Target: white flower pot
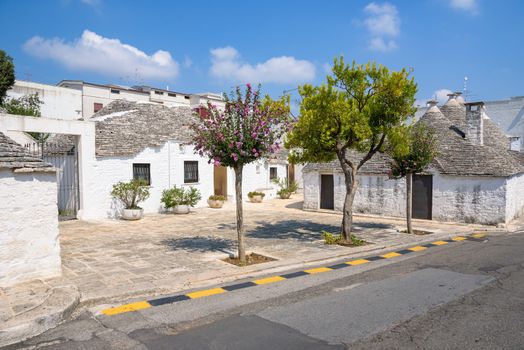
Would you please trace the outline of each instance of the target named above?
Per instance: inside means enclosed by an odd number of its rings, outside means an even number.
[[[143,209],[123,209],[122,216],[123,219],[126,220],[138,220],[142,218],[143,216]]]
[[[186,205],[178,205],[173,207],[173,213],[176,214],[188,214],[190,211],[190,206]]]

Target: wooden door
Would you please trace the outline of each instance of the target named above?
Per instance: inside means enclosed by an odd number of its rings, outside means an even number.
[[[321,180],[320,203],[320,209],[329,209],[334,210],[334,180],[333,175],[321,175]]]
[[[432,220],[432,175],[413,175],[413,193],[412,202],[413,208],[412,217],[418,219],[425,219]]]

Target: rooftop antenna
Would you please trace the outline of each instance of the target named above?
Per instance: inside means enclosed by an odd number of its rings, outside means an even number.
[[[466,76],[464,77],[463,86],[463,92],[464,100],[467,101],[468,94],[467,85],[468,77]]]

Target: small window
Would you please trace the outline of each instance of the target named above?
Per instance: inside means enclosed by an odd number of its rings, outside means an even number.
[[[185,99],[190,99],[190,96],[186,96],[188,95],[184,96]]]
[[[168,93],[168,96],[173,97],[177,97],[177,94],[175,93]]]
[[[184,183],[194,183],[198,182],[199,179],[198,174],[198,161],[184,161]]]
[[[142,164],[144,163],[136,164],[137,163],[133,164],[133,179],[139,179],[143,180],[148,184],[146,185],[151,185],[150,176],[150,164]]]
[[[161,91],[159,91],[155,90],[155,92],[154,90],[155,94],[159,95],[163,95],[164,93]]]
[[[99,111],[103,108],[103,104],[101,103],[94,103],[94,111],[95,113]]]
[[[260,174],[260,165],[256,165],[256,174]]]
[[[270,180],[278,179],[277,178],[277,168],[275,167],[270,167]]]
[[[120,90],[114,89],[109,90],[112,92],[110,93],[119,94],[120,94]]]

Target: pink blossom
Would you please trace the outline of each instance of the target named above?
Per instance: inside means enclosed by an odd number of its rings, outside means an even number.
[[[221,164],[219,159],[215,159],[214,162],[214,166],[220,166],[220,164]]]
[[[238,155],[236,153],[232,153],[231,155],[235,162],[238,161]]]

